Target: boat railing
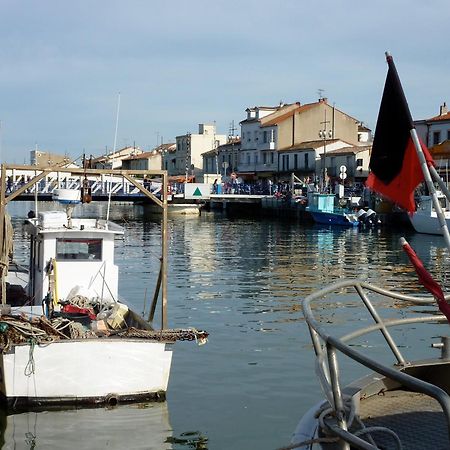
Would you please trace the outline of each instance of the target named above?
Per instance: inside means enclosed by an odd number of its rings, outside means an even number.
[[[388,328],[417,323],[443,323],[447,321],[444,315],[438,315],[423,314],[419,317],[412,317],[397,319],[383,319],[375,308],[373,303],[369,298],[369,294],[374,293],[410,305],[428,305],[437,304],[432,297],[420,297],[396,293],[370,284],[361,280],[342,280],[315,292],[305,298],[302,305],[305,318],[308,325],[316,355],[316,369],[321,384],[334,415],[337,423],[326,425],[330,432],[343,440],[342,448],[349,449],[349,443],[359,448],[376,449],[372,445],[348,431],[347,426],[348,399],[342,391],[338,361],[338,351],[365,367],[394,381],[414,392],[425,394],[438,401],[444,413],[450,437],[450,397],[444,390],[435,385],[403,372],[399,369],[408,367],[408,362],[403,355]],[[329,334],[325,328],[314,316],[311,304],[316,301],[325,298],[333,293],[343,292],[345,290],[354,290],[374,321],[374,325],[366,326],[340,337]],[[347,343],[352,340],[379,330],[396,360],[398,369],[381,363],[357,350]]]

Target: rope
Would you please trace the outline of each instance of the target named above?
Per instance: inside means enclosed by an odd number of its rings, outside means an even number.
[[[0,243],[0,271],[1,283],[0,290],[1,300],[3,304],[6,304],[6,276],[8,272],[9,264],[10,257],[12,257],[13,251],[13,229],[10,216],[5,212],[3,224],[0,224],[3,228],[3,239]]]
[[[25,376],[29,377],[30,376],[35,373],[34,349],[36,343],[35,339],[30,339],[29,355],[29,359],[26,366],[25,367],[24,372]]]
[[[180,329],[154,330],[143,330],[132,327],[128,328],[128,329],[118,333],[116,335],[129,338],[140,338],[158,341],[197,341],[201,345],[205,343],[209,334],[205,331],[193,329],[184,330]]]

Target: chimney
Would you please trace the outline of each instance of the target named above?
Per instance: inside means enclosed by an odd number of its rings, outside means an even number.
[[[443,105],[440,106],[440,116],[446,115],[448,112],[448,108],[446,104],[446,102],[444,102]]]

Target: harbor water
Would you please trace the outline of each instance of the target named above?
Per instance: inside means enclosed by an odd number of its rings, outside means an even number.
[[[48,411],[2,416],[0,421],[2,449],[204,449],[219,450],[276,449],[287,445],[300,417],[322,397],[314,372],[314,357],[307,328],[302,315],[301,302],[306,295],[325,284],[346,277],[356,277],[409,293],[421,293],[415,274],[398,242],[401,235],[407,238],[432,274],[445,286],[448,276],[442,237],[415,234],[409,230],[364,230],[322,227],[290,220],[249,217],[228,217],[225,213],[204,212],[200,217],[173,217],[169,222],[168,322],[170,327],[203,329],[210,333],[209,342],[201,347],[192,342],[178,342],[175,346],[172,369],[166,402],[70,411]],[[116,261],[120,274],[119,293],[134,309],[147,315],[158,273],[160,250],[160,221],[146,214],[144,207],[132,205],[113,205],[111,218],[126,227],[125,237],[116,241]],[[26,264],[28,248],[22,225],[28,211],[35,208],[32,203],[18,202],[8,206],[15,228],[15,259]],[[77,206],[74,215],[106,217],[106,203]],[[39,209],[54,209],[56,204],[40,203]],[[400,343],[407,347],[412,336],[404,335]]]

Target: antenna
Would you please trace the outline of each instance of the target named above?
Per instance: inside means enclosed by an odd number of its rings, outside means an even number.
[[[117,112],[116,115],[116,119],[115,132],[114,141],[113,152],[111,162],[111,170],[113,170],[114,158],[116,150],[117,137],[118,127],[119,116],[120,106],[120,91],[118,94]],[[109,182],[108,207],[107,205],[106,227],[107,230],[108,228],[108,222],[109,218],[111,201],[112,185],[112,174],[111,174]]]
[[[317,91],[319,98],[319,100],[323,98],[323,93],[326,91],[323,89],[319,88]]]
[[[237,128],[235,127],[235,123],[233,119],[231,123],[230,122],[229,135],[230,137],[234,137],[235,135],[235,131],[237,131]]]

